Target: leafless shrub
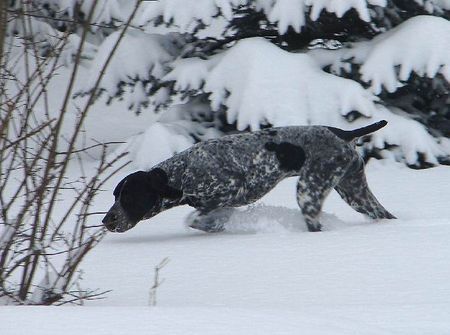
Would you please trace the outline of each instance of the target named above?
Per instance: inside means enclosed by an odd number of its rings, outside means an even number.
[[[97,2],[93,0],[91,9],[84,24],[81,38],[73,56],[74,64],[61,106],[50,106],[47,92],[49,83],[61,67],[59,60],[68,42],[68,34],[59,33],[52,37],[51,52],[44,57],[39,49],[39,41],[35,39],[33,17],[25,15],[8,17],[4,2],[0,0],[0,43],[2,47],[0,51],[0,304],[60,304],[98,298],[105,292],[80,289],[79,283],[81,276],[79,265],[87,254],[104,237],[105,231],[100,225],[89,225],[89,218],[98,213],[91,212],[91,204],[104,183],[128,163],[123,161],[124,154],[112,157],[106,153],[110,143],[103,143],[80,149],[75,146],[83,132],[83,124],[88,114],[98,87],[112,57],[141,2],[138,0],[130,17],[101,71],[84,106],[78,108],[70,135],[62,136],[63,126],[69,121],[68,112],[90,22]],[[93,168],[86,169],[80,156],[94,148],[101,149],[101,156]],[[23,33],[20,38],[7,34],[7,20],[22,27]],[[70,170],[75,168],[80,171],[78,179],[72,180]],[[19,42],[21,52],[13,54],[11,44]],[[20,13],[27,13],[27,2],[23,2]],[[19,67],[22,75],[17,75]],[[16,87],[8,91],[6,87]]]

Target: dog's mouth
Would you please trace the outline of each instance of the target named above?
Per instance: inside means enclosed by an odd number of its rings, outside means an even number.
[[[102,220],[103,224],[108,231],[122,233],[134,227],[137,223],[130,220],[129,219],[124,211],[121,206],[119,201],[116,201]]]

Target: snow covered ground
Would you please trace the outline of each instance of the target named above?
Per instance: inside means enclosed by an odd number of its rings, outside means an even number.
[[[113,289],[104,300],[89,302],[83,307],[0,307],[0,333],[4,335],[23,334],[242,334],[408,334],[450,334],[450,168],[442,167],[417,171],[390,162],[372,161],[367,168],[369,184],[382,203],[397,216],[398,220],[373,223],[351,210],[334,192],[326,201],[323,218],[324,232],[308,233],[294,198],[295,179],[286,180],[257,204],[233,217],[226,233],[208,234],[191,230],[185,227],[182,219],[191,211],[187,206],[167,211],[124,234],[109,234],[87,259],[82,267],[85,271],[83,287]],[[167,256],[171,260],[160,272],[165,281],[157,291],[157,307],[149,307],[149,291],[153,281],[154,267]],[[98,197],[97,210],[106,210],[112,203],[112,194],[106,193]]]

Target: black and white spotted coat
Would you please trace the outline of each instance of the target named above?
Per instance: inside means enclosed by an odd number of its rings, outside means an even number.
[[[320,126],[292,126],[231,135],[199,143],[159,164],[147,173],[160,175],[171,191],[172,196],[160,196],[141,219],[146,219],[175,206],[187,204],[198,210],[190,218],[190,225],[194,228],[212,232],[221,230],[224,222],[229,217],[232,208],[253,203],[271,190],[284,178],[298,176],[296,199],[302,211],[309,230],[316,231],[321,229],[319,218],[323,202],[330,191],[334,188],[353,209],[374,219],[385,218],[395,218],[378,201],[369,189],[365,178],[363,161],[356,151],[352,139],[376,130],[384,126],[386,122],[380,122],[369,126],[352,131],[345,131],[335,128]],[[125,231],[136,224],[127,213],[133,210],[132,205],[129,210],[121,201],[121,193],[138,193],[125,191],[127,183],[125,186],[115,188],[116,202],[109,212],[121,221],[128,221],[114,225],[108,216],[104,220],[105,225],[114,231]],[[134,187],[130,179],[130,190]]]

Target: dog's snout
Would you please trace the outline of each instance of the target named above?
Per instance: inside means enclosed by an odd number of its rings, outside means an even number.
[[[117,201],[109,210],[105,216],[102,220],[104,227],[108,230],[112,232],[124,232],[135,226],[137,222],[133,222],[129,220],[127,216],[123,211],[123,209]]]
[[[117,215],[111,213],[107,213],[104,218],[103,217],[102,223],[107,224],[117,221]]]
[[[116,228],[118,224],[118,215],[110,212],[106,214],[102,221],[102,222],[107,229],[111,231],[114,231]]]

